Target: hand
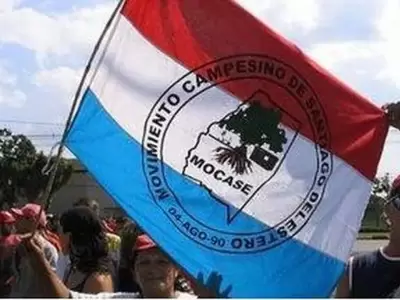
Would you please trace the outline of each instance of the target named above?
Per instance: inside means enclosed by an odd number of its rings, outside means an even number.
[[[39,281],[38,282],[43,289],[43,294],[40,298],[64,298],[62,299],[70,298],[70,291],[64,284],[60,279],[57,274],[53,271],[44,254],[44,246],[42,241],[36,233],[32,236],[26,237],[22,240],[24,253],[36,271],[35,276],[38,276]]]
[[[40,268],[42,268],[46,265],[47,261],[45,257],[43,249],[43,245],[38,236],[36,235],[30,236],[32,235],[27,235],[29,236],[25,236],[22,238],[21,249],[21,255],[25,256],[32,264]]]
[[[386,113],[388,117],[390,125],[400,130],[400,102],[396,102],[398,103],[393,103],[384,105],[382,108]]]
[[[200,298],[228,298],[233,286],[229,285],[223,292],[221,289],[223,279],[222,275],[221,275],[216,272],[212,272],[208,278],[207,282],[205,282],[203,273],[199,273],[195,290],[196,295]]]

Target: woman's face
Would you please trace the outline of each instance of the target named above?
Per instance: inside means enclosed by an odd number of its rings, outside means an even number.
[[[169,260],[159,249],[155,248],[153,249],[145,250],[138,253],[135,262],[135,276],[138,283],[144,293],[149,292],[153,292],[157,294],[170,291],[173,291],[175,282],[178,272],[174,265]]]

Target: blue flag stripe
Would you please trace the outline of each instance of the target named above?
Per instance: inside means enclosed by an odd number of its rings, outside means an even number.
[[[344,263],[293,239],[287,241],[276,247],[260,252],[237,254],[215,251],[198,244],[195,238],[191,239],[180,232],[191,229],[176,226],[166,214],[154,201],[142,168],[142,145],[126,133],[103,108],[94,93],[89,89],[86,93],[67,140],[67,146],[87,168],[94,177],[122,208],[150,234],[154,240],[188,271],[196,277],[201,272],[207,278],[214,270],[224,275],[223,287],[233,284],[231,297],[316,297],[329,296],[334,287],[332,284],[344,270]],[[214,209],[213,205],[222,205],[215,201],[207,191],[174,170],[165,165],[165,172],[170,180],[169,184],[175,193],[182,196],[198,210],[201,219],[211,227],[229,231],[229,226],[251,231],[261,231],[267,229],[265,225],[248,216],[243,214],[230,225],[225,224],[224,218],[217,214],[225,212],[220,209]],[[194,229],[192,234],[197,234]],[[309,276],[312,269],[312,277]]]

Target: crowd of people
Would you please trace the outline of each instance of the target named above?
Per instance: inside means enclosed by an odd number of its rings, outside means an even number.
[[[80,199],[68,210],[60,216],[47,215],[38,204],[29,203],[18,209],[14,208],[0,212],[0,297],[23,298],[44,297],[52,290],[40,276],[41,272],[51,272],[73,296],[103,293],[125,293],[136,298],[141,295],[148,297],[194,297],[193,280],[177,268],[149,237],[142,232],[137,225],[125,218],[107,218],[102,220],[99,216],[100,209],[96,200]],[[42,258],[32,263],[32,256],[24,245],[25,240],[31,240],[31,250],[37,245]]]
[[[180,268],[134,223],[126,218],[100,218],[100,208],[96,200],[80,199],[67,211],[60,216],[47,215],[38,204],[29,203],[21,207],[0,212],[0,296],[16,298],[34,297],[77,298],[189,298],[203,297],[210,298],[228,295],[229,291],[220,291],[217,283],[214,290],[209,290],[200,282],[191,277]],[[351,257],[336,292],[336,297],[357,298],[377,298],[400,297],[400,175],[393,183],[390,193],[384,207],[384,215],[390,230],[390,237],[387,245],[373,252],[360,254]],[[390,125],[400,130],[400,102],[383,107],[386,111]],[[222,279],[216,272],[214,281],[220,283]]]

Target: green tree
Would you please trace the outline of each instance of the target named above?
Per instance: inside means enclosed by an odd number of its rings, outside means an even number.
[[[225,119],[219,122],[219,126],[226,131],[229,131],[239,136],[241,145],[235,148],[219,147],[216,150],[216,159],[219,163],[223,164],[227,162],[233,168],[235,173],[240,174],[244,174],[251,170],[251,162],[247,158],[248,146],[256,146],[260,147],[265,144],[269,145],[269,149],[275,153],[279,153],[283,151],[283,146],[287,141],[285,131],[279,128],[281,117],[281,113],[279,109],[274,108],[264,109],[259,102],[254,102],[244,109],[240,109]]]
[[[383,229],[387,229],[386,224],[382,218],[383,207],[389,193],[390,189],[390,177],[388,173],[380,177],[376,177],[373,182],[372,189],[368,204],[365,212],[362,226],[362,230],[379,231]]]
[[[43,152],[38,152],[31,141],[26,136],[19,134],[13,134],[9,129],[0,129],[0,206],[5,206],[6,204],[11,207],[22,201],[35,202],[40,197],[48,182],[49,175],[42,172],[42,171],[49,159]],[[51,196],[64,185],[67,183],[72,174],[72,166],[67,160],[62,159],[57,170],[55,182],[52,189]],[[55,157],[50,157],[50,164],[54,163]]]
[[[383,200],[384,199],[388,196],[390,189],[391,183],[389,173],[386,173],[384,176],[375,178],[373,182],[372,191],[372,195],[373,195]]]

